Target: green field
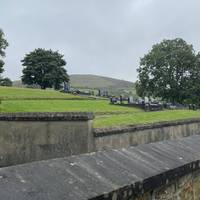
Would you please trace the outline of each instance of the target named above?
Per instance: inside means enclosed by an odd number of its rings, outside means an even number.
[[[0,106],[0,112],[64,112],[68,111],[87,112],[93,112],[97,114],[123,113],[138,112],[142,112],[142,110],[135,108],[129,108],[120,106],[110,105],[108,100],[92,100],[85,97],[84,98],[76,95],[62,93],[57,91],[49,90],[32,89],[26,88],[2,87],[0,87],[0,99],[2,99]]]
[[[16,88],[0,87],[0,99],[2,99],[0,106],[0,112],[74,112],[94,112],[96,117],[94,121],[94,127],[97,128],[114,127],[127,125],[140,124],[144,124],[163,121],[169,121],[181,119],[198,118],[200,117],[200,111],[178,110],[171,110],[156,112],[145,112],[141,109],[130,107],[125,107],[118,105],[111,105],[108,100],[93,100],[69,94],[66,94],[51,90],[45,90],[21,88]]]
[[[139,112],[143,112],[143,111],[137,108],[130,108],[119,106],[114,105],[110,105],[108,100],[19,100],[11,100],[7,101],[3,101],[0,105],[0,111],[3,112],[64,112],[68,111],[87,112],[93,112],[98,114],[115,113],[126,113]]]
[[[0,99],[10,100],[25,99],[35,99],[33,100],[42,99],[81,99],[81,97],[69,94],[58,92],[60,91],[48,90],[33,89],[25,88],[5,87],[0,87]]]

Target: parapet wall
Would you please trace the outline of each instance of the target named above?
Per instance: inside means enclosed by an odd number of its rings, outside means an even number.
[[[140,144],[143,144],[155,142],[172,139],[176,139],[193,135],[200,135],[200,119],[190,119],[188,120],[181,120],[177,121],[165,122],[156,123],[145,125],[137,125],[115,128],[98,129],[94,130],[95,142],[95,148],[97,151],[100,150],[125,148],[131,146],[136,146]]]
[[[46,199],[51,200],[59,199],[76,200],[200,200],[200,136],[192,136],[185,138],[148,144],[140,145],[136,147],[131,147],[118,150],[112,150],[86,154],[44,161],[35,162],[23,165],[1,168],[0,173],[0,189],[1,199],[6,200],[37,200],[42,200]]]
[[[93,130],[92,126],[94,117],[92,113],[11,113],[9,114],[0,114],[0,167],[2,167],[24,163],[28,162],[48,159],[80,154],[107,149],[115,149],[126,148],[130,146],[136,146],[140,144],[144,144],[166,140],[180,138],[193,135],[200,135],[200,119],[187,120],[171,122],[156,123],[148,125],[127,126],[127,127],[108,129],[97,129]]]
[[[94,145],[92,129],[92,125],[93,113],[14,113],[8,114],[0,114],[0,167],[19,164],[28,162],[33,161],[54,158],[68,156],[78,154],[94,151]]]

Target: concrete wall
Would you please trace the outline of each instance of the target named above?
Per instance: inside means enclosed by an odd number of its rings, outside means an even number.
[[[114,149],[125,148],[131,146],[136,146],[136,145],[149,143],[178,138],[185,137],[193,135],[197,135],[200,134],[200,119],[194,119],[192,120],[188,120],[169,122],[153,123],[155,124],[146,125],[130,126],[119,128],[101,129],[97,129],[94,131],[95,139],[95,149],[98,150]]]
[[[200,200],[200,136],[192,136],[175,140],[165,141],[155,143],[147,144],[116,150],[102,151],[63,158],[54,159],[29,163],[21,165],[8,167],[0,169],[0,199],[5,200],[59,200],[63,199],[70,200]]]
[[[93,115],[90,113],[18,113],[14,114],[10,113],[11,114],[0,114],[0,167],[24,163],[34,161],[61,157],[108,149],[118,149],[131,146],[136,146],[140,144],[155,142],[169,139],[173,139],[200,134],[200,119],[187,120],[181,121],[156,123],[149,125],[130,126],[121,128],[105,129],[97,129],[93,131],[92,125]]]
[[[85,153],[89,152],[94,151],[94,145],[92,130],[92,123],[93,115],[90,113],[20,113],[16,114],[0,114],[0,167],[18,164],[33,161],[54,158],[67,156],[77,154]]]

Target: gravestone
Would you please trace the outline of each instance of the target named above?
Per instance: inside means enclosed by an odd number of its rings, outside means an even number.
[[[150,98],[146,97],[144,99],[145,104],[148,104],[149,103],[149,99]]]
[[[129,103],[132,104],[134,103],[133,98],[131,95],[129,98]]]
[[[64,82],[64,90],[65,92],[69,92],[70,90],[70,83],[68,82]]]

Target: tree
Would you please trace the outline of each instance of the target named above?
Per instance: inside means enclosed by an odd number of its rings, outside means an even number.
[[[7,41],[4,37],[4,34],[2,30],[0,28],[0,73],[2,73],[4,71],[3,66],[4,66],[4,62],[3,62],[2,58],[5,57],[5,50],[8,46],[8,42]]]
[[[8,78],[2,78],[4,79],[0,79],[0,85],[2,86],[6,86],[11,87],[12,85],[12,81]]]
[[[34,84],[40,85],[41,89],[46,89],[47,87],[51,88],[53,87],[56,89],[60,89],[60,87],[61,83],[69,81],[69,77],[65,68],[66,62],[63,58],[64,56],[58,53],[57,51],[55,52],[51,50],[47,50],[39,48],[40,49],[36,49],[28,54],[26,54],[25,58],[21,61],[23,66],[24,66],[22,78],[22,82],[25,84],[30,85],[36,85]]]
[[[196,56],[196,61],[193,67],[190,71],[190,78],[187,89],[187,98],[188,96],[187,101],[188,103],[192,103],[199,104],[200,106],[200,77],[199,79],[200,73],[200,54],[199,52]]]
[[[196,61],[196,56],[192,45],[187,44],[183,39],[178,38],[173,40],[163,40],[161,43],[153,45],[152,50],[141,59],[139,68],[137,70],[139,74],[138,76],[139,80],[138,79],[136,87],[137,93],[141,96],[148,96],[159,97],[164,100],[168,100],[172,102],[177,102],[181,103],[188,98],[187,94],[188,89],[191,85],[190,82],[191,78],[191,74],[194,69]]]

